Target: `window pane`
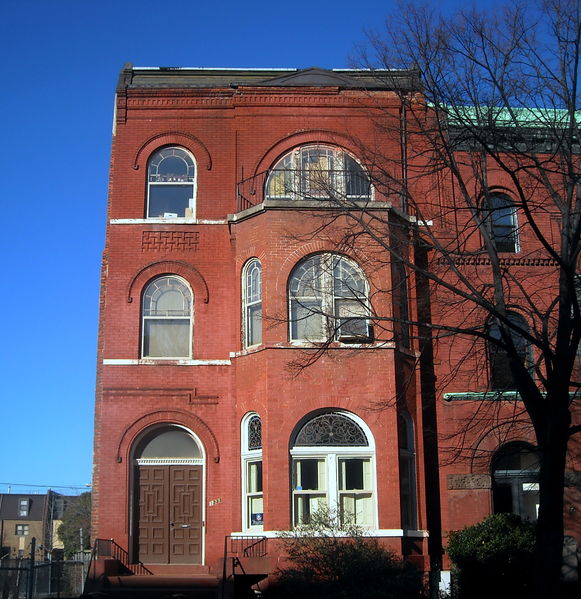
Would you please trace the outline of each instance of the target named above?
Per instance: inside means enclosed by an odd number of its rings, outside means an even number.
[[[339,473],[340,477],[339,486],[340,490],[362,490],[366,488],[365,483],[364,466],[369,464],[368,460],[358,459],[341,459],[339,463]]]
[[[334,152],[327,148],[309,147],[311,148],[304,148],[301,152],[301,178],[302,194],[306,197],[330,197],[336,194],[337,191],[334,184]]]
[[[261,419],[258,415],[254,415],[249,419],[248,424],[248,431],[247,429],[248,440],[247,442],[249,451],[250,450],[262,449],[262,430]]]
[[[247,276],[246,301],[249,303],[257,302],[261,300],[261,267],[259,261],[255,261],[247,268]]]
[[[248,487],[247,491],[250,493],[261,493],[263,489],[262,484],[262,461],[257,461],[255,462],[249,462],[248,465],[247,483]]]
[[[372,525],[373,521],[372,506],[373,506],[371,494],[348,494],[342,493],[340,497],[340,514],[342,523],[346,524],[348,523],[368,526]]]
[[[366,338],[369,336],[368,325],[368,321],[365,317],[367,313],[367,307],[358,300],[337,300],[335,303],[336,308],[335,313],[338,318],[337,326],[338,330],[337,333],[339,337],[360,338]]]
[[[492,390],[502,391],[503,390],[512,390],[516,388],[515,381],[511,370],[507,351],[502,347],[490,342],[488,346],[490,374],[491,378],[490,385]],[[524,361],[528,360],[529,347],[525,338],[524,338],[515,331],[511,330],[510,336],[520,359]],[[528,329],[526,321],[519,315],[514,313],[509,315],[509,319],[514,325],[519,327],[524,330]],[[499,326],[495,321],[489,325],[489,335],[494,339],[502,340],[502,336]]]
[[[345,415],[336,413],[326,413],[315,417],[308,421],[300,430],[297,435],[295,442],[295,446],[367,446],[368,442],[364,432],[359,425]]]
[[[153,319],[146,319],[144,322],[144,342],[143,355],[146,357],[190,357],[190,323],[189,319],[165,319],[161,320]]]
[[[249,346],[259,344],[262,342],[262,304],[256,304],[248,307],[247,310],[247,345]]]
[[[291,303],[291,338],[295,340],[299,339],[310,340],[321,340],[325,338],[324,317],[322,313],[322,306],[320,300],[293,300]]]
[[[491,214],[491,223],[492,235],[496,243],[498,251],[505,252],[517,252],[518,238],[516,216],[516,211],[514,206],[510,199],[502,195],[493,195],[488,199],[489,207]]]
[[[145,445],[138,457],[143,458],[167,458],[171,457],[178,458],[198,458],[203,457],[200,449],[194,439],[186,432],[182,430],[168,430],[158,434]]]
[[[297,192],[295,181],[295,172],[291,165],[291,157],[287,156],[282,163],[278,164],[276,169],[270,172],[266,188],[266,192],[267,198],[289,199],[293,197]]]
[[[177,184],[165,184],[157,185],[153,184],[149,186],[149,198],[148,217],[152,218],[161,217],[186,217],[186,209],[193,209],[194,205],[193,192],[193,186],[190,184],[185,185]]]
[[[311,459],[299,459],[295,461],[295,482],[294,486],[295,490],[325,490],[326,485],[325,468],[325,463],[323,460]]]
[[[327,499],[325,495],[317,494],[319,495],[311,494],[301,494],[299,495],[295,495],[293,508],[294,508],[294,525],[308,523],[311,515],[315,513],[321,508],[327,506]]]
[[[353,198],[368,199],[370,194],[370,183],[368,178],[362,167],[358,164],[349,156],[345,154],[345,183],[346,193],[348,197]]]
[[[258,497],[248,497],[248,504],[249,526],[263,526],[263,500],[262,495]]]

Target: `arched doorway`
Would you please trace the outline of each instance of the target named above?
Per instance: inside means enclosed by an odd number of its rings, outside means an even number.
[[[493,457],[491,466],[493,483],[492,489],[494,513],[514,513],[527,520],[536,521],[538,515],[539,495],[538,477],[539,473],[539,457],[535,448],[523,443],[509,443],[498,450]]]
[[[133,527],[137,559],[146,564],[203,564],[203,484],[204,456],[202,446],[190,431],[177,427],[158,428],[142,437],[136,445],[134,453],[134,510]]]

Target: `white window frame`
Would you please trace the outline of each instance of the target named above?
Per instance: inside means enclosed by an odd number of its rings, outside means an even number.
[[[260,260],[253,258],[247,262],[243,269],[242,280],[243,325],[244,349],[262,344],[262,266]],[[253,312],[258,309],[260,311],[258,331],[254,329]],[[258,275],[256,279],[252,276],[258,269]],[[257,336],[259,340],[255,340]]]
[[[288,287],[289,335],[291,341],[323,342],[332,338],[341,341],[350,341],[369,342],[371,338],[371,323],[369,317],[371,313],[369,298],[369,284],[365,275],[359,266],[355,262],[340,254],[327,253],[309,255],[297,263],[290,274]],[[364,292],[354,292],[352,296],[341,296],[339,292],[335,287],[334,264],[335,260],[351,268],[360,278],[364,285]],[[319,269],[314,278],[318,288],[314,290],[312,295],[295,295],[293,288],[299,278],[300,270],[311,261],[316,262],[308,269],[315,268]],[[303,337],[295,330],[296,324],[302,319],[318,319],[321,334],[308,338]],[[342,329],[341,318],[353,322],[360,320],[365,320],[365,333],[360,335],[351,335],[348,330]],[[346,317],[341,315],[341,307],[349,302],[356,302],[361,312],[361,316],[350,315]],[[306,315],[299,318],[294,317],[295,308],[306,310]]]
[[[180,220],[196,218],[197,179],[198,168],[193,154],[181,146],[165,146],[167,147],[158,148],[150,157],[147,164],[147,186],[146,219],[175,219]],[[191,186],[191,196],[188,207],[183,215],[176,215],[173,213],[166,213],[156,216],[150,215],[150,198],[152,189],[168,186],[185,186],[187,185]],[[192,169],[192,174],[186,177],[192,180],[180,181],[156,181],[151,179],[157,176],[151,172],[152,168],[155,169],[162,161],[164,157],[160,157],[161,153],[173,152],[173,156],[177,156],[186,162],[188,170]]]
[[[19,498],[18,505],[19,518],[20,517],[28,517],[29,513],[30,503],[30,499],[28,498]]]
[[[326,200],[371,201],[373,190],[368,176],[365,170],[356,158],[341,148],[323,144],[308,144],[293,149],[277,161],[275,165],[269,172],[265,186],[265,199],[300,200]],[[316,186],[308,175],[309,172],[317,172],[317,168],[310,171],[307,164],[309,153],[315,154],[319,152],[326,155],[330,168],[320,170],[321,178],[328,178],[329,184],[321,180],[320,191],[312,191]],[[347,166],[349,159],[361,170],[361,175],[367,178],[367,192],[360,194],[347,194]],[[280,191],[269,192],[271,187],[283,187]],[[329,193],[324,192],[326,187],[331,188],[334,193],[334,197]]]
[[[165,360],[169,360],[192,359],[193,330],[194,314],[194,294],[188,282],[180,276],[171,274],[166,274],[150,280],[144,288],[142,295],[141,310],[141,345],[140,354],[142,359]],[[189,320],[188,339],[188,351],[187,355],[162,356],[155,356],[147,355],[145,351],[146,335],[146,321],[156,322],[161,322],[164,320]],[[152,286],[162,279],[175,279],[185,286],[190,295],[189,300],[189,316],[157,316],[145,315],[146,307],[146,296]]]
[[[376,529],[378,520],[375,443],[370,430],[363,420],[354,414],[345,412],[333,412],[353,420],[362,429],[368,442],[368,446],[293,446],[290,452],[292,461],[291,496],[292,526],[303,523],[299,520],[296,508],[296,497],[303,495],[315,495],[324,496],[324,503],[332,513],[336,513],[340,518],[341,495],[353,494],[364,495],[370,495],[371,509],[371,522],[354,522],[358,525],[368,529]],[[340,480],[339,466],[342,459],[359,459],[369,461],[369,475],[370,487],[352,492],[340,489]],[[319,460],[325,464],[324,473],[324,488],[317,490],[310,490],[294,489],[297,462],[302,459]],[[308,419],[303,425],[307,425]]]
[[[260,463],[261,473],[263,473],[263,459],[262,448],[258,449],[249,449],[249,427],[250,421],[254,418],[261,418],[256,412],[250,412],[243,417],[241,425],[241,467],[242,501],[242,530],[248,532],[258,532],[264,530],[264,524],[253,524],[251,521],[251,513],[248,505],[254,500],[261,499],[264,507],[264,497],[263,474],[262,475],[262,490],[253,492],[250,488],[252,480],[249,471],[251,465]],[[261,420],[261,431],[262,429],[262,418]]]
[[[30,532],[30,529],[29,524],[16,524],[15,529],[15,536],[23,537],[25,536],[29,536]]]

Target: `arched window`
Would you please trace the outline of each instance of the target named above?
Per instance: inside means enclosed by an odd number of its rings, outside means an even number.
[[[262,343],[262,298],[261,275],[261,265],[260,261],[256,259],[252,259],[244,268],[242,285],[243,291],[243,324],[244,346],[248,347]]]
[[[196,167],[192,156],[185,149],[178,147],[165,147],[154,153],[148,161],[147,208],[147,218],[195,218],[195,195]]]
[[[292,340],[323,341],[330,339],[364,342],[371,340],[371,328],[369,318],[368,284],[363,274],[356,264],[344,257],[333,254],[315,254],[299,262],[292,271],[289,281],[289,304],[290,336]]]
[[[162,463],[168,460],[198,461],[204,458],[199,446],[192,436],[185,429],[175,428],[166,428],[168,429],[156,430],[154,435],[147,436],[141,443],[136,452],[136,457],[137,463],[151,460],[155,460],[155,463]]]
[[[262,468],[262,425],[261,418],[255,412],[246,415],[242,422],[242,472],[243,504],[242,508],[243,516],[243,530],[263,530],[263,491]]]
[[[163,276],[155,279],[148,284],[143,294],[142,309],[142,358],[191,358],[192,322],[192,294],[187,284],[180,278],[176,276]]]
[[[398,416],[399,469],[400,479],[400,494],[402,526],[407,529],[417,529],[416,476],[415,449],[413,421],[407,412],[401,412]]]
[[[311,515],[323,506],[337,512],[342,522],[347,522],[372,527],[375,521],[374,485],[375,477],[374,450],[364,424],[352,415],[339,412],[328,412],[316,416],[310,419],[297,430],[291,450],[292,464],[292,505],[294,525],[307,523]]]
[[[538,453],[536,449],[523,443],[511,443],[500,448],[494,456],[492,462],[493,494],[493,501],[494,513],[513,513],[532,521],[537,520],[539,500],[539,485],[538,481],[539,469]]]
[[[489,213],[491,234],[496,246],[498,252],[505,252],[514,253],[519,251],[519,242],[517,216],[516,209],[513,203],[507,195],[496,193],[489,196],[486,201],[486,208]]]
[[[496,391],[515,390],[516,388],[514,377],[510,365],[509,354],[505,348],[490,340],[488,346],[488,353],[490,376],[490,388]],[[513,329],[509,329],[508,333],[513,344],[518,358],[526,364],[530,363],[530,348],[525,338]],[[510,313],[507,318],[514,326],[524,331],[528,331],[528,326],[526,321],[521,315],[514,313]],[[488,333],[491,338],[503,342],[502,331],[497,321],[491,321],[488,326]]]
[[[307,145],[295,149],[280,159],[270,171],[266,183],[265,198],[270,199],[291,199],[314,200],[328,199],[343,200],[370,200],[371,187],[369,178],[359,163],[343,150],[334,147],[322,145]]]

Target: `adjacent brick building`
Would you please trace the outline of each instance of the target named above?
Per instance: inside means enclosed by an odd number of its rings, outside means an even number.
[[[451,366],[442,349],[424,372],[415,337],[402,324],[384,324],[371,315],[418,316],[420,291],[405,284],[402,263],[390,258],[369,237],[345,235],[354,225],[327,203],[329,187],[346,200],[364,203],[367,217],[381,219],[386,234],[397,240],[408,219],[403,204],[371,183],[369,158],[362,147],[395,157],[402,154],[402,139],[377,129],[374,110],[401,120],[399,92],[418,89],[415,72],[398,71],[381,80],[366,71],[306,69],[241,70],[138,68],[127,65],[122,71],[116,95],[106,243],[103,260],[95,439],[94,537],[111,538],[155,572],[185,564],[210,566],[222,556],[226,535],[276,537],[276,531],[290,529],[324,502],[427,570],[439,566],[445,532],[476,522],[497,508],[535,517],[537,490],[530,433],[465,441],[486,446],[489,458],[448,464],[434,430],[447,439],[474,404],[472,396],[490,389],[486,366],[463,364],[479,376],[446,377]],[[430,219],[438,219],[438,202],[426,199]],[[503,231],[511,257],[518,253],[509,232]],[[579,505],[579,491],[571,487],[571,505]],[[571,521],[567,532],[579,535]]]

